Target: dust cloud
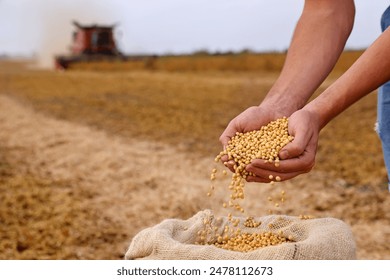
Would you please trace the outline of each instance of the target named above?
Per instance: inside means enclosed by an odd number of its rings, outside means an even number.
[[[70,54],[70,48],[72,41],[72,35],[75,29],[71,21],[76,21],[84,25],[100,24],[101,25],[111,25],[117,23],[116,18],[116,12],[114,6],[110,6],[109,2],[101,2],[89,0],[85,1],[77,1],[73,0],[68,2],[63,1],[59,2],[39,1],[36,5],[40,5],[39,10],[40,30],[39,30],[41,38],[39,48],[37,52],[37,62],[36,66],[40,68],[54,68],[54,56]]]

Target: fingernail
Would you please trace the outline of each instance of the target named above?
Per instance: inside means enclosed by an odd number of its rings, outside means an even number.
[[[283,159],[281,160],[286,159],[289,157],[289,154],[287,150],[282,150],[279,154],[280,159]]]

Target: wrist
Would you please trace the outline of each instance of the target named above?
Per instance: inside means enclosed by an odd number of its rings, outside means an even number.
[[[322,107],[321,104],[316,104],[319,102],[315,102],[319,100],[314,100],[306,105],[301,109],[307,111],[313,119],[317,125],[319,131],[323,129],[322,128],[326,126],[326,125],[329,121],[326,116],[325,112],[326,107],[325,106],[324,107],[325,103]]]
[[[262,108],[266,108],[269,110],[271,110],[276,117],[288,117],[296,111],[300,109],[304,106],[304,102],[298,102],[300,101],[293,99],[295,98],[287,98],[285,97],[289,94],[273,94],[269,93],[260,104],[259,107]]]

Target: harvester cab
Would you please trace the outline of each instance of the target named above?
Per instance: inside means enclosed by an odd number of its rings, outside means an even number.
[[[75,21],[72,22],[76,29],[73,34],[73,41],[71,47],[71,54],[66,56],[55,56],[55,65],[56,69],[67,69],[71,63],[86,61],[94,61],[119,59],[123,58],[122,54],[118,50],[115,42],[113,32],[115,25],[108,26],[96,25],[82,25]]]

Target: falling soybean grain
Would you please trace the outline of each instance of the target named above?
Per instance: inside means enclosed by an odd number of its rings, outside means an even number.
[[[245,199],[244,189],[246,178],[255,175],[246,170],[246,166],[255,159],[263,159],[265,162],[274,164],[278,168],[280,164],[280,160],[278,156],[279,151],[295,138],[288,134],[288,119],[284,117],[271,122],[257,130],[244,133],[237,133],[231,139],[225,149],[216,156],[215,162],[220,162],[222,157],[227,156],[228,160],[234,161],[232,178],[228,187],[230,193],[228,202],[224,202],[222,206],[225,208],[229,207],[242,213],[246,212],[239,202]],[[276,245],[285,242],[291,242],[290,238],[283,236],[282,232],[275,233],[271,232],[254,233],[244,232],[239,228],[240,220],[229,213],[228,218],[231,227],[225,226],[221,233],[217,233],[218,229],[214,227],[215,240],[214,245],[220,248],[243,252],[247,252],[259,248],[267,246]],[[243,228],[253,228],[257,227],[261,224],[255,221],[253,217],[247,217],[243,224]],[[207,195],[210,196],[214,190],[214,182],[216,179],[217,169],[213,168],[210,177],[212,184],[210,190]],[[281,182],[280,176],[274,176],[270,173],[269,177],[271,185],[274,181]],[[201,231],[200,240],[206,240],[206,235],[208,231]],[[284,196],[285,192],[283,190],[280,202],[284,202]],[[274,207],[279,208],[279,202],[275,202]],[[226,175],[226,170],[223,170],[221,174]],[[274,201],[270,196],[268,201]],[[267,225],[271,230],[273,225]]]

